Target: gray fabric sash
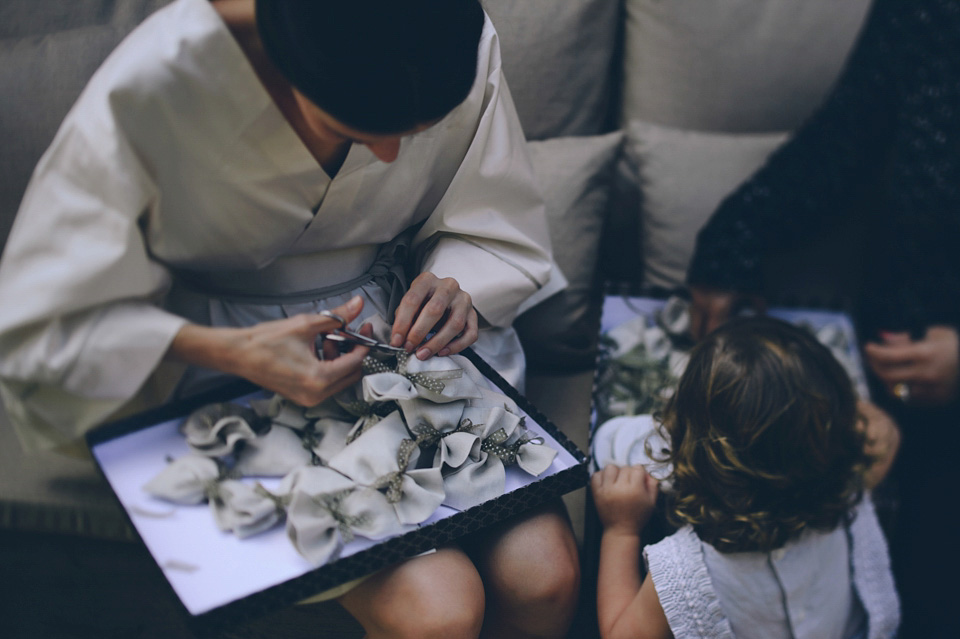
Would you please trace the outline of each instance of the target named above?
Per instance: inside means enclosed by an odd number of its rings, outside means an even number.
[[[408,286],[405,268],[410,249],[410,245],[418,227],[411,227],[391,241],[380,246],[372,263],[361,274],[341,282],[311,289],[295,291],[283,291],[283,285],[271,286],[269,275],[262,276],[270,270],[260,271],[202,271],[183,269],[173,270],[177,283],[188,290],[213,298],[232,303],[255,305],[272,305],[309,303],[349,292],[372,282],[388,293],[389,322],[393,322],[393,314]],[[228,282],[254,283],[249,291],[234,289]]]

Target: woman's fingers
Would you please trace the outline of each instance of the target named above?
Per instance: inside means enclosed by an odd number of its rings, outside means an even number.
[[[404,295],[396,309],[390,344],[396,347],[404,347],[410,352],[421,342],[413,342],[411,338],[410,333],[415,321],[418,317],[425,302],[432,293],[433,283],[428,273],[423,273],[412,282],[408,290]]]
[[[459,352],[476,341],[478,334],[478,320],[470,296],[463,291],[459,291],[452,302],[446,314],[434,335],[417,350],[417,358],[426,359],[434,354],[447,355]]]
[[[458,282],[452,278],[441,279],[430,273],[423,273],[414,280],[397,309],[391,337],[391,345],[403,347],[409,351],[416,351],[418,358],[425,359],[441,351],[444,355],[459,352],[474,342],[478,334],[478,319],[469,294],[460,289]],[[432,331],[433,336],[426,342],[427,337]]]
[[[912,343],[891,345],[872,343],[867,343],[864,348],[865,358],[872,371],[888,386],[903,382],[913,382],[918,372],[916,347]]]
[[[357,295],[344,304],[323,313],[307,314],[300,316],[308,320],[306,330],[314,331],[314,335],[324,332],[331,332],[347,325],[359,315],[364,305],[362,297]]]
[[[437,355],[444,356],[459,353],[474,343],[477,339],[479,335],[479,319],[475,310],[471,305],[467,310],[467,320],[466,325],[459,335],[457,335],[444,346],[440,346],[437,351]]]

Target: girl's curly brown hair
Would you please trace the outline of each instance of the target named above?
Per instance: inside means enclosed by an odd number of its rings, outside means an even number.
[[[778,548],[805,529],[831,530],[844,520],[862,495],[862,475],[869,461],[863,450],[863,436],[857,425],[856,397],[848,376],[829,351],[808,332],[780,320],[762,317],[732,320],[695,347],[678,388],[661,415],[663,434],[671,444],[668,460],[673,463],[670,517],[677,525],[691,524],[700,538],[722,552],[767,551]]]

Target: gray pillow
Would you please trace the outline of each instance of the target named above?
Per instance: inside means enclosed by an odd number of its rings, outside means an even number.
[[[504,71],[527,138],[535,141],[552,137],[598,134],[605,129],[613,87],[613,64],[621,13],[620,1],[610,0],[481,0],[500,36]]]
[[[118,3],[112,0],[75,0],[65,3],[60,0],[5,0],[0,5],[0,86],[5,87],[0,97],[0,138],[4,141],[0,151],[0,249],[5,242],[27,183],[35,165],[52,140],[61,121],[93,73],[121,39],[151,12],[170,0],[128,0]]]
[[[672,289],[683,285],[695,243],[696,235],[722,200],[760,167],[771,153],[787,139],[788,133],[750,134],[733,134],[711,133],[670,128],[633,120],[628,127],[627,154],[639,172],[638,179],[642,193],[640,216],[640,226],[645,285]]]
[[[622,115],[624,120],[639,119],[681,128],[735,132],[778,131],[794,129],[818,106],[835,80],[853,44],[871,4],[870,0],[729,0],[706,2],[700,0],[626,0],[626,24]]]
[[[569,370],[592,365],[597,327],[589,326],[594,299],[596,267],[601,234],[609,207],[614,170],[624,138],[622,131],[598,136],[558,138],[528,144],[531,159],[545,198],[554,258],[569,283],[567,288],[521,315],[515,323],[528,356],[529,367],[534,370]]]

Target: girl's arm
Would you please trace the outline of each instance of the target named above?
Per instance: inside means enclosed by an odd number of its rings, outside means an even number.
[[[593,475],[591,486],[597,511],[604,528],[601,544],[597,599],[600,632],[603,639],[614,639],[620,637],[639,639],[668,639],[673,636],[655,590],[652,579],[641,580],[640,573],[641,532],[654,508],[658,490],[657,483],[642,466],[620,467],[611,464]]]

